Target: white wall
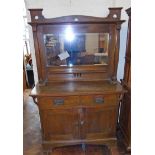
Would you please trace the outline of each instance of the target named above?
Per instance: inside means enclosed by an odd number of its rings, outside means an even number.
[[[60,16],[71,15],[86,15],[102,17],[107,16],[108,12],[108,7],[123,7],[122,14],[122,19],[128,20],[128,16],[126,15],[125,10],[130,7],[130,0],[43,0],[25,0],[27,10],[29,8],[43,8],[43,14],[45,17],[46,18],[51,18]],[[121,34],[120,42],[121,40],[120,53],[118,69],[118,75],[117,73],[118,80],[122,78],[123,77],[124,61],[125,52],[126,44],[127,24],[127,22],[122,25]],[[35,58],[33,41],[31,27],[29,27],[30,31],[30,43],[33,63],[34,65],[34,69],[35,83],[37,83],[38,79],[37,77],[36,62]],[[27,12],[28,16],[28,21],[30,21],[30,17],[29,12]]]

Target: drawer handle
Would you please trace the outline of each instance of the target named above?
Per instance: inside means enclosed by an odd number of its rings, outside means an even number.
[[[95,99],[95,103],[99,104],[103,104],[104,102],[104,98],[100,97],[96,97]]]
[[[82,121],[81,120],[80,125],[84,125],[84,121]]]
[[[54,101],[54,105],[63,105],[64,103],[64,99],[55,99]]]

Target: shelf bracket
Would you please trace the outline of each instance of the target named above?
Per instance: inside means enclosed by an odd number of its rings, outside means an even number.
[[[38,105],[37,97],[33,96],[32,95],[33,101],[36,105]]]

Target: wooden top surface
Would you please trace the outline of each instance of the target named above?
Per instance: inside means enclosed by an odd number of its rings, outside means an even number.
[[[124,92],[124,91],[120,83],[118,81],[116,84],[112,84],[108,81],[96,82],[91,81],[93,82],[62,82],[56,83],[56,82],[51,84],[47,86],[42,86],[36,85],[32,90],[30,96],[59,96],[76,95],[80,95],[97,94],[104,94],[119,93]]]

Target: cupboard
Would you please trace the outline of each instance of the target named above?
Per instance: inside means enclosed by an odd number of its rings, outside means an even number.
[[[120,19],[121,15],[121,8],[109,8],[109,12],[108,16],[103,18],[78,15],[67,16],[48,19],[45,18],[42,13],[43,9],[30,9],[31,19],[30,25],[32,26],[37,66],[38,76],[39,82],[33,89],[31,93],[35,103],[38,105],[41,123],[43,149],[45,154],[51,153],[54,147],[58,147],[71,145],[82,144],[83,150],[87,144],[102,145],[107,145],[112,155],[114,150],[116,153],[117,146],[116,129],[119,103],[125,91],[120,83],[116,79],[119,54],[120,34],[121,24],[125,21]]]

